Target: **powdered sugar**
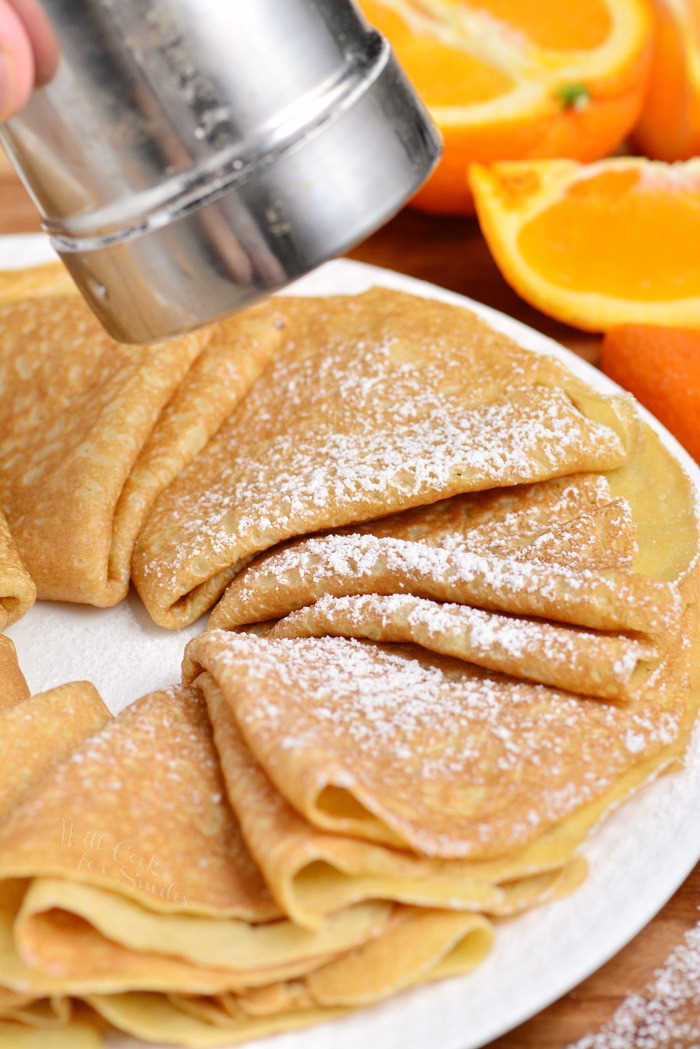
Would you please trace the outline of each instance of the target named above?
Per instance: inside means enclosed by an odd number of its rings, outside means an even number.
[[[586,1035],[568,1049],[698,1049],[700,1045],[700,922],[686,933],[682,941],[672,952],[642,993],[630,995],[618,1008],[610,1021],[594,1034]]]
[[[214,484],[197,493],[196,502],[184,496],[183,503],[171,512],[181,539],[169,560],[172,574],[199,549],[226,550],[239,537],[250,537],[257,548],[273,540],[262,539],[274,531],[280,539],[303,528],[312,529],[325,526],[329,507],[335,508],[343,525],[349,517],[373,516],[383,503],[387,511],[460,490],[459,474],[468,474],[470,488],[501,481],[507,483],[532,480],[575,467],[583,435],[583,421],[560,391],[541,391],[527,404],[529,391],[514,391],[505,398],[458,417],[445,405],[429,411],[425,418],[373,431],[368,424],[361,432],[344,433],[320,427],[313,442],[324,446],[324,461],[321,465],[307,443],[295,435],[279,434],[268,444],[264,461],[258,455],[245,463],[245,477],[240,477],[241,463],[224,468]],[[616,442],[611,432],[587,422],[587,427],[598,431],[602,449],[607,441],[613,454]],[[162,577],[166,569],[160,562],[144,562],[146,578],[156,564]],[[270,493],[269,463],[278,464]],[[195,463],[190,472],[194,477],[201,464]]]
[[[665,635],[676,628],[681,607],[680,595],[673,584],[656,582],[631,573],[594,571],[507,557],[486,556],[467,551],[452,551],[409,540],[350,534],[317,537],[275,552],[253,565],[233,583],[212,620],[215,626],[231,626],[273,618],[310,603],[327,593],[342,597],[350,594],[399,592],[525,615],[539,616],[598,629],[629,630]]]
[[[566,373],[554,364],[509,343],[469,314],[375,290],[354,300],[308,303],[290,319],[290,335],[284,351],[251,388],[240,407],[200,454],[159,498],[137,543],[132,567],[139,591],[156,620],[174,625],[204,609],[212,595],[205,585],[217,571],[238,569],[242,560],[287,538],[419,506],[459,493],[529,483],[586,470],[614,468],[624,460],[625,448],[618,431],[582,414],[568,393]]]
[[[658,656],[655,647],[621,635],[594,632],[530,618],[501,615],[464,605],[441,603],[403,594],[338,597],[323,596],[314,604],[288,616],[269,630],[269,637],[349,636],[396,642],[414,642],[426,648],[520,678],[543,682],[582,694],[624,699],[634,671],[642,660],[653,661]]]
[[[255,754],[264,753],[272,775],[286,764],[298,771],[299,754],[310,755],[316,775],[329,784],[352,786],[355,795],[395,827],[399,825],[414,847],[430,855],[467,856],[480,847],[515,847],[607,789],[643,753],[651,755],[678,732],[681,712],[650,700],[621,707],[490,674],[451,659],[416,657],[415,649],[387,649],[339,638],[268,640],[213,631],[190,644],[189,655],[203,663],[235,701],[236,716]],[[627,731],[640,741],[633,755],[624,742]]]

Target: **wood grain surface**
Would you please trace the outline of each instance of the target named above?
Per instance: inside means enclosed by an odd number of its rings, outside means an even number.
[[[353,258],[394,269],[470,296],[510,314],[559,341],[595,364],[599,358],[600,337],[583,333],[548,318],[522,301],[508,286],[496,268],[474,220],[426,216],[407,209],[349,254]],[[520,1027],[490,1044],[489,1049],[564,1049],[585,1034],[594,1034],[630,993],[641,994],[655,971],[700,918],[700,863],[657,916],[625,949],[578,987]],[[0,154],[0,234],[39,231],[38,217],[29,198],[4,158]],[[663,1044],[663,1049],[693,1049],[697,1044],[695,1039],[686,1043]],[[633,1034],[618,1049],[634,1049]],[[698,833],[697,827],[688,827],[688,833]]]

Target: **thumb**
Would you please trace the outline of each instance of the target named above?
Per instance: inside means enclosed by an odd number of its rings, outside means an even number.
[[[4,120],[19,110],[28,99],[34,84],[35,70],[31,43],[23,24],[12,6],[4,0],[0,0],[0,120]]]

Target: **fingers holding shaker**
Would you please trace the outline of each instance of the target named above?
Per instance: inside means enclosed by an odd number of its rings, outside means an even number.
[[[23,107],[34,88],[50,80],[54,73],[58,62],[58,50],[55,37],[48,20],[38,0],[0,0],[0,120],[7,119]]]

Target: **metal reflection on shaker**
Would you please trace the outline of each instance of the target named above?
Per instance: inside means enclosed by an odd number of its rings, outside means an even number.
[[[39,209],[44,226],[93,310],[112,334],[123,341],[149,342],[192,328],[237,309],[296,278],[360,240],[393,214],[428,176],[440,153],[438,135],[384,40],[369,27],[350,0],[260,0],[222,4],[219,0],[42,0],[60,46],[58,72],[1,131],[3,142]]]

